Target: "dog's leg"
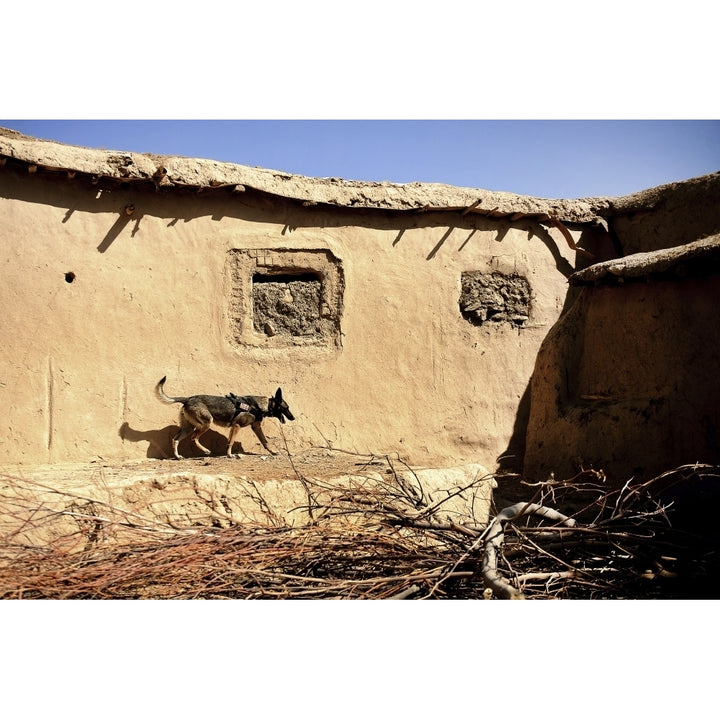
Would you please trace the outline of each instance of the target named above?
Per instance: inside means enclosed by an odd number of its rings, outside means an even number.
[[[187,437],[190,436],[194,443],[205,455],[209,455],[210,451],[199,443],[198,438],[211,427],[212,420],[212,416],[207,409],[202,407],[194,408],[186,404],[181,408],[180,415],[180,430],[173,440],[173,451],[176,459],[183,459],[178,450],[178,446],[181,441]]]
[[[239,430],[239,425],[231,425],[228,440],[228,445],[226,455],[230,458],[240,456],[234,456],[232,452],[233,445],[237,434]],[[241,451],[242,453],[242,446]]]
[[[181,426],[179,431],[172,440],[172,446],[174,457],[179,460],[184,458],[178,452],[179,442],[193,433],[196,428],[191,424],[187,423],[184,417],[181,416]]]
[[[245,427],[254,422],[255,418],[253,414],[246,412],[240,414],[235,418],[234,423],[231,427],[228,440],[227,457],[238,457],[245,452],[242,446],[240,442],[240,453],[234,456],[233,456],[232,451],[233,445],[240,428]]]
[[[258,439],[261,443],[267,452],[273,455],[277,455],[277,452],[271,449],[268,444],[267,440],[262,430],[261,421],[257,421],[252,423],[251,427]]]
[[[209,456],[211,453],[211,451],[201,444],[199,440],[200,436],[202,435],[210,429],[210,424],[209,424],[196,428],[192,435],[192,438],[196,446],[204,455]]]
[[[178,450],[178,446],[180,438],[180,432],[172,439],[172,449],[174,457],[179,460],[183,459],[181,455],[179,454]]]

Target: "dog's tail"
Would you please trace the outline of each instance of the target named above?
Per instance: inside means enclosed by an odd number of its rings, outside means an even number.
[[[167,395],[164,391],[164,385],[166,381],[166,375],[156,384],[155,391],[156,395],[161,402],[168,404],[180,403],[184,403],[188,398],[182,397],[171,397]]]

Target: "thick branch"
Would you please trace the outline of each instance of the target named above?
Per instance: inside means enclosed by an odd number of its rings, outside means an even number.
[[[485,536],[485,550],[482,561],[482,571],[485,587],[491,589],[496,596],[507,599],[523,599],[523,594],[502,578],[497,570],[497,564],[499,552],[504,541],[504,527],[506,522],[514,520],[524,515],[533,514],[573,527],[576,521],[552,509],[533,503],[520,502],[506,508],[501,511],[492,522]]]

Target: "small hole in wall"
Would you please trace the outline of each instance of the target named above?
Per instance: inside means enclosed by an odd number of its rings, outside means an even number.
[[[76,276],[74,272],[70,271],[65,273],[65,280],[67,283],[71,283],[75,281]]]

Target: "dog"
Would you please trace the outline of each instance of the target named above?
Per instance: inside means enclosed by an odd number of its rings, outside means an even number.
[[[169,397],[164,390],[166,375],[156,384],[155,391],[160,401],[167,404],[181,403],[180,418],[180,430],[171,441],[175,459],[183,459],[178,450],[178,444],[189,435],[194,443],[206,456],[212,453],[200,443],[199,439],[213,424],[230,428],[226,457],[233,457],[232,450],[235,438],[240,428],[250,426],[267,452],[276,456],[275,451],[270,448],[261,426],[263,419],[267,417],[277,418],[281,423],[285,423],[286,418],[291,421],[295,419],[279,388],[273,397],[255,396],[238,396],[232,393],[225,396],[205,395],[198,395],[187,397]]]

